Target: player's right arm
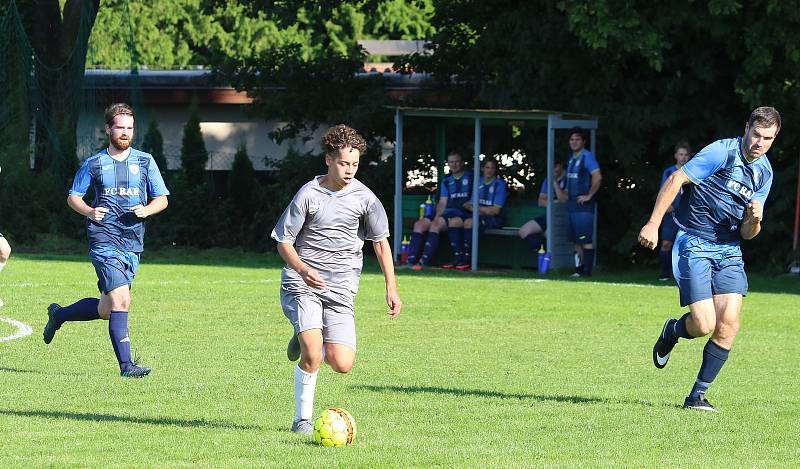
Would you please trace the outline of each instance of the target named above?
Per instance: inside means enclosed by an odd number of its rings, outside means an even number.
[[[69,195],[67,199],[67,205],[76,212],[89,219],[98,222],[102,220],[108,211],[108,208],[104,207],[96,207],[94,208],[85,203],[85,202],[81,196],[73,195]]]
[[[299,274],[307,285],[316,289],[325,289],[325,284],[318,271],[317,271],[302,261],[292,243],[278,242],[277,246],[278,252],[287,265]]]
[[[89,166],[89,160],[85,160],[79,169],[75,177],[67,199],[67,205],[72,209],[83,216],[93,221],[98,222],[102,220],[108,211],[107,207],[92,207],[85,203],[83,197],[88,189],[91,182],[91,172]]]
[[[639,238],[640,244],[649,249],[654,249],[658,242],[658,229],[662,221],[664,215],[683,185],[692,182],[681,168],[670,176],[661,188],[659,192],[652,212],[649,220],[640,231]]]

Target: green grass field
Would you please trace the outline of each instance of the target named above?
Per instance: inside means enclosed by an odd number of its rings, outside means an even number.
[[[16,255],[0,276],[0,296],[6,303],[0,315],[32,326],[32,336],[0,343],[0,467],[58,466],[135,467],[513,467],[570,466],[784,467],[800,465],[800,400],[796,391],[800,301],[800,280],[751,276],[751,294],[745,300],[742,329],[727,364],[707,396],[721,412],[713,415],[678,408],[696,376],[705,339],[679,343],[667,368],[656,371],[651,362],[651,348],[667,314],[678,315],[677,289],[649,280],[655,272],[597,276],[591,282],[554,277],[542,282],[529,272],[518,274],[399,273],[399,284],[405,307],[398,321],[387,320],[383,280],[374,263],[368,263],[357,299],[358,357],[353,372],[340,376],[323,367],[318,380],[315,414],[330,406],[342,406],[355,416],[359,432],[353,447],[325,449],[287,431],[293,415],[292,366],[284,356],[291,329],[279,308],[279,263],[276,257],[211,253],[177,256],[146,254],[134,287],[130,329],[134,348],[155,371],[143,380],[120,379],[104,322],[67,323],[47,347],[40,338],[49,302],[67,303],[96,293],[94,272],[86,256]],[[0,321],[0,338],[14,334],[15,327]]]

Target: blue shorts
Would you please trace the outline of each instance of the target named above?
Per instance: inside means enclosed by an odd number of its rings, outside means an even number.
[[[138,269],[141,253],[124,251],[113,247],[105,246],[98,246],[90,248],[89,254],[98,278],[98,288],[101,293],[105,294],[123,285],[131,285]]]
[[[547,217],[548,216],[544,215],[542,216],[536,217],[532,220],[534,221],[539,225],[543,233],[546,232],[547,228]]]
[[[667,213],[664,217],[660,229],[660,235],[662,241],[667,241],[674,242],[679,229],[671,213]]]
[[[593,242],[594,222],[594,212],[568,212],[569,222],[569,240],[575,244],[590,244]]]
[[[462,208],[446,208],[443,213],[442,216],[445,220],[449,220],[451,218],[458,217],[463,219],[467,219],[472,218],[472,212]]]
[[[480,221],[479,232],[488,229],[494,229],[503,227],[505,222],[504,217],[500,216],[480,216]]]
[[[739,244],[719,244],[689,233],[679,230],[672,249],[673,269],[673,274],[680,291],[680,306],[686,306],[702,300],[709,299],[714,295],[736,293],[746,296],[748,289],[748,284]]]

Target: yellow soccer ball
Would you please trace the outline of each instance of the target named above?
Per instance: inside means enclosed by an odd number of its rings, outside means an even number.
[[[327,447],[339,447],[351,444],[355,438],[356,434],[356,426],[355,421],[351,414],[345,410],[340,408],[328,408],[322,412],[319,418],[315,421],[313,435],[314,441],[317,443]]]

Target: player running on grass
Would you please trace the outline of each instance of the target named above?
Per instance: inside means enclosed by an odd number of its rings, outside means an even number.
[[[658,228],[666,211],[680,190],[685,186],[675,219],[679,229],[672,251],[674,276],[679,286],[681,306],[689,306],[690,311],[678,319],[667,319],[653,349],[653,362],[658,369],[663,368],[679,338],[690,339],[712,334],[704,348],[702,364],[694,385],[683,407],[714,412],[714,407],[705,399],[705,393],[725,363],[739,327],[742,302],[748,287],[740,246],[740,239],[752,239],[760,232],[764,204],[771,187],[773,172],[766,155],[780,130],[781,122],[780,114],[773,107],[759,107],[752,112],[746,124],[743,137],[718,140],[706,147],[670,176],[659,192],[651,217],[639,234],[639,243],[652,250],[658,244]]]
[[[130,147],[134,130],[134,111],[128,104],[118,103],[109,106],[105,112],[105,130],[110,139],[108,148],[85,160],[76,175],[67,199],[68,206],[86,218],[90,258],[97,274],[101,298],[84,298],[65,308],[53,303],[48,308],[48,319],[43,332],[44,343],[49,344],[62,324],[68,321],[109,320],[109,334],[122,377],[142,377],[150,373],[150,368],[142,367],[132,360],[128,324],[128,314],[131,300],[130,288],[138,268],[143,245],[146,218],[167,208],[169,194],[155,161],[151,155]],[[90,186],[96,195],[91,206],[82,200]]]
[[[354,298],[357,293],[362,265],[362,249],[365,240],[371,241],[385,278],[387,303],[390,308],[389,316],[392,320],[398,316],[402,304],[397,291],[392,256],[388,240],[389,228],[387,216],[381,203],[371,190],[355,178],[361,154],[366,150],[366,142],[355,130],[342,124],[329,129],[321,139],[328,173],[316,177],[301,187],[278,221],[271,235],[278,243],[278,252],[286,263],[281,276],[281,303],[284,313],[295,330],[287,349],[287,356],[292,361],[301,359],[294,369],[295,414],[291,429],[293,433],[312,434],[313,402],[318,371],[324,360],[335,372],[346,373],[352,369],[356,352],[356,337],[354,317]]]

